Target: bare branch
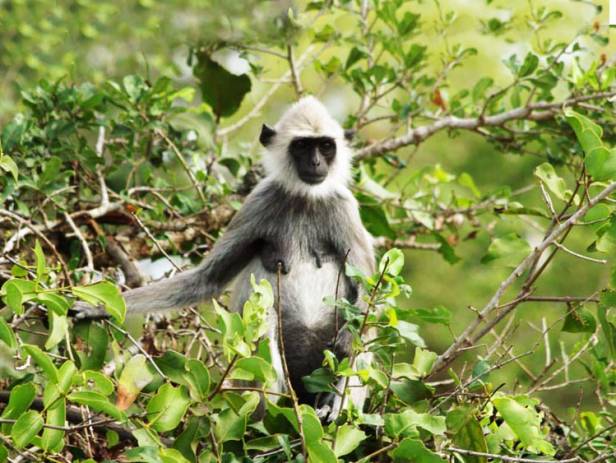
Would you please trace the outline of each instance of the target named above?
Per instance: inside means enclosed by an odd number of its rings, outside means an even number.
[[[292,45],[290,43],[287,47],[287,58],[289,65],[290,70],[293,84],[296,94],[299,98],[303,93],[304,92],[297,66],[296,65],[293,53]]]
[[[483,457],[509,462],[518,463],[563,463],[584,462],[580,457],[575,457],[567,459],[555,460],[546,460],[526,458],[495,454],[462,449],[454,447],[449,447],[443,450],[458,453],[464,455]]]
[[[75,235],[79,240],[82,246],[82,248],[86,257],[86,261],[87,263],[86,268],[88,272],[93,272],[94,270],[93,256],[86,240],[81,232],[71,217],[67,212],[64,212],[64,216],[67,222],[73,231]]]
[[[374,240],[374,246],[381,248],[390,249],[394,247],[400,248],[421,250],[425,250],[436,251],[440,249],[441,245],[438,243],[421,243],[417,242],[415,236],[405,240],[392,240],[383,237],[379,237]]]
[[[616,92],[602,92],[594,94],[576,97],[554,103],[540,102],[494,115],[474,118],[461,118],[450,116],[440,119],[431,125],[419,127],[410,130],[404,135],[390,139],[381,141],[356,151],[356,159],[362,160],[396,150],[406,146],[419,144],[427,138],[444,129],[457,129],[476,130],[481,127],[497,127],[514,120],[527,120],[538,121],[552,119],[566,106],[574,106],[584,101],[609,98],[616,95]]]

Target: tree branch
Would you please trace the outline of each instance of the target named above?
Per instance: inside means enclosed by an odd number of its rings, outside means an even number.
[[[566,106],[574,106],[585,101],[599,99],[606,99],[616,95],[616,91],[604,92],[576,97],[554,103],[540,102],[494,115],[472,118],[461,118],[450,116],[440,119],[431,125],[414,128],[404,135],[387,140],[383,140],[358,150],[354,158],[361,160],[373,157],[411,145],[416,145],[443,129],[457,129],[476,130],[481,127],[502,126],[509,121],[518,120],[529,120],[538,121],[551,119]]]
[[[477,318],[471,322],[453,344],[442,354],[437,359],[432,374],[443,370],[459,355],[460,349],[465,345],[472,345],[486,333],[510,311],[503,311],[499,316],[488,322],[476,336],[471,337],[478,327],[483,324],[487,317],[499,307],[499,303],[506,290],[530,268],[535,260],[567,230],[586,214],[588,210],[607,197],[616,190],[616,182],[612,182],[598,194],[590,200],[567,219],[554,228],[548,235],[514,270],[501,284],[486,306],[479,312]]]

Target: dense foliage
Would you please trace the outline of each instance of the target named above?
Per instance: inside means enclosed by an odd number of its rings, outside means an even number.
[[[19,76],[19,97],[1,117],[0,174],[0,461],[314,461],[467,461],[616,461],[616,270],[616,141],[615,124],[616,68],[607,55],[609,43],[601,24],[606,12],[581,2],[574,10],[589,20],[565,35],[557,29],[573,10],[531,2],[522,9],[490,0],[470,27],[446,2],[358,1],[313,1],[294,9],[270,5],[249,24],[250,6],[208,5],[238,19],[235,27],[201,12],[198,4],[178,2],[184,22],[147,1],[123,10],[118,4],[81,2],[72,15],[98,14],[90,27],[63,19],[71,7],[59,5],[49,26],[34,27],[24,15],[44,14],[15,1],[4,7],[15,21],[0,32],[16,39],[0,43],[0,64]],[[277,289],[265,281],[251,281],[254,291],[242,314],[227,312],[225,298],[169,316],[127,317],[119,287],[138,287],[147,280],[145,260],[158,257],[170,275],[204,256],[263,173],[258,166],[255,129],[269,106],[273,115],[299,95],[317,93],[332,105],[344,103],[344,125],[356,131],[353,190],[360,203],[363,222],[376,239],[379,261],[377,274],[365,275],[347,265],[346,273],[366,289],[367,313],[343,299],[327,302],[345,318],[354,336],[353,355],[343,360],[326,351],[322,367],[304,379],[310,392],[332,392],[337,378],[358,376],[371,392],[364,411],[349,406],[334,422],[321,421],[311,404],[294,404],[292,393],[268,393],[277,376],[271,364],[266,314],[277,307]],[[450,169],[436,158],[422,166],[413,163],[419,147],[433,139],[454,148],[468,131],[499,152],[532,158],[532,176],[494,188],[480,183],[464,169]],[[450,266],[491,272],[489,297],[469,307],[417,306],[405,265],[430,273],[423,253],[435,253]],[[118,12],[158,20],[121,33],[149,38],[158,59],[142,77],[117,41],[96,40]],[[104,79],[105,69],[88,75],[84,61],[96,44],[109,47],[127,76]],[[522,30],[524,47],[503,57],[501,70],[481,68],[491,42],[509,42]],[[104,305],[111,319],[77,322],[69,309],[75,299]],[[52,24],[65,21],[72,34],[83,34],[88,47],[72,50]],[[485,39],[486,49],[469,45],[454,34],[461,21]],[[544,404],[547,395],[572,391],[574,398],[553,409]],[[507,161],[484,165],[491,177],[506,179]],[[550,271],[558,271],[561,295],[544,282]],[[366,349],[376,354],[374,363],[352,365]],[[469,255],[463,249],[466,242],[479,243],[482,256]],[[591,293],[573,293],[582,279],[588,279]],[[232,386],[231,379],[255,381],[254,386]],[[368,328],[378,334],[368,344],[361,339]],[[199,35],[196,24],[207,24],[208,31]],[[60,57],[75,67],[67,73]]]

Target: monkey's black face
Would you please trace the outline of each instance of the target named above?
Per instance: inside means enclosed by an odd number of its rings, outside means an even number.
[[[336,144],[334,139],[329,137],[299,137],[293,139],[290,144],[288,151],[294,163],[299,178],[304,182],[311,185],[317,185],[324,181],[328,174],[329,169],[336,156]]]

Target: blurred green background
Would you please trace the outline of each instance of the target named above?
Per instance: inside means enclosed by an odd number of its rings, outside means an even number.
[[[53,0],[0,0],[0,125],[22,110],[19,103],[19,90],[31,88],[40,79],[98,83],[132,74],[153,78],[165,74],[181,85],[197,86],[188,63],[190,47],[214,40],[231,44],[252,42],[267,50],[274,37],[273,21],[285,21],[290,4],[285,1],[219,1],[173,0],[162,2],[150,0],[133,1]],[[427,31],[417,41],[429,46],[435,71],[441,65],[439,56],[451,40],[480,51],[463,66],[452,71],[446,92],[452,94],[476,81],[479,75],[489,74],[499,86],[507,84],[510,75],[502,61],[514,52],[521,56],[542,45],[537,37],[570,43],[580,29],[591,27],[606,32],[608,0],[597,1],[551,0],[532,2],[534,6],[544,4],[562,12],[563,16],[554,26],[538,34],[532,34],[532,19],[526,13],[532,1],[443,0],[439,1],[407,1],[409,9],[421,13]],[[461,261],[452,266],[437,253],[426,251],[408,251],[407,278],[414,290],[412,299],[399,302],[415,307],[445,306],[454,313],[454,330],[458,331],[474,315],[469,306],[480,307],[488,300],[509,270],[495,265],[479,265],[489,243],[488,234],[480,234],[477,238],[463,241],[455,247]],[[405,176],[424,166],[439,164],[448,172],[471,174],[483,196],[507,184],[514,190],[533,185],[533,169],[545,159],[528,154],[498,152],[480,136],[465,132],[454,139],[442,132],[416,148],[406,148],[399,154],[410,157],[408,172],[398,176],[398,185],[404,183]],[[611,269],[581,261],[560,252],[541,284],[537,295],[588,295],[603,284]],[[259,155],[255,140],[261,121],[272,122],[294,98],[292,86],[283,83],[260,114],[223,144],[223,154]],[[301,76],[307,90],[319,96],[341,121],[357,107],[357,98],[346,83],[334,79],[325,79],[309,63]],[[286,71],[286,63],[264,52],[258,61],[253,61],[252,90],[245,99],[239,112],[221,125],[229,125],[244,117]],[[543,316],[551,323],[564,316],[564,305],[527,303],[520,308],[519,326],[513,339],[517,355],[541,339],[529,323],[539,327]],[[583,43],[589,60],[604,54],[608,60],[616,53],[614,28],[609,43],[587,39]],[[540,230],[533,234],[533,223],[521,228],[519,218],[510,220],[502,216],[489,227],[509,228],[520,232],[531,244],[540,238]],[[431,326],[424,335],[433,349],[440,353],[453,339],[447,329]],[[445,39],[437,29],[436,19],[445,10],[455,10],[459,18]],[[543,398],[552,406],[576,403],[577,391],[569,387],[566,393],[545,394]],[[388,125],[376,123],[363,130],[359,136],[367,140],[386,135]],[[577,228],[570,243],[573,248],[584,250],[590,243],[584,229]],[[210,122],[196,112],[182,123],[206,132]],[[537,373],[543,366],[544,352],[541,346],[527,363]],[[524,203],[541,205],[541,198],[535,187],[523,193]],[[553,354],[558,355],[560,341],[568,342],[578,336],[562,333],[559,339],[550,339]],[[500,373],[506,381],[526,378],[515,367]],[[311,37],[299,34],[297,56],[310,45]],[[351,27],[345,21],[322,17],[315,21],[332,21],[335,28]],[[338,53],[335,44],[323,52],[320,58],[323,62]],[[543,227],[547,224],[540,219],[531,219]],[[492,30],[491,35],[481,34],[487,28]]]

